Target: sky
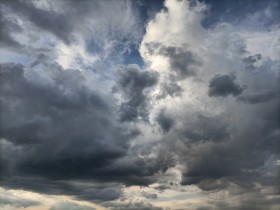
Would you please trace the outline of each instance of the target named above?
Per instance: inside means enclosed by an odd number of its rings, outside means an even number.
[[[0,7],[0,170],[0,210],[9,210],[193,210],[276,210],[280,208],[280,103],[280,0],[169,0],[139,1],[121,0],[0,0]]]

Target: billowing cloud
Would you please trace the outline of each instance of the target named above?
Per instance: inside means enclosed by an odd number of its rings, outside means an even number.
[[[82,72],[75,70],[65,70],[55,64],[43,68],[49,68],[48,75],[41,75],[44,79],[28,77],[30,73],[34,77],[36,73],[31,73],[32,69],[26,71],[22,65],[9,63],[1,65],[1,87],[2,109],[6,111],[1,116],[2,124],[1,128],[2,138],[8,139],[15,147],[21,146],[17,153],[20,160],[15,163],[21,172],[32,174],[54,179],[69,179],[73,178],[107,180],[115,181],[119,179],[128,183],[132,181],[124,177],[139,171],[135,178],[140,183],[141,178],[137,176],[142,176],[141,168],[137,169],[135,164],[144,161],[137,158],[128,162],[116,162],[115,164],[121,164],[122,171],[112,163],[127,155],[129,141],[137,133],[135,129],[125,130],[119,124],[118,110],[108,103],[111,100],[98,91],[94,91],[90,85],[85,81],[90,78],[92,74],[85,76]],[[156,82],[155,74],[133,69],[125,72],[120,82],[120,86],[128,98],[132,108],[145,107],[144,95],[138,95],[143,93],[143,89],[150,86]],[[34,149],[30,152],[26,152],[30,146]]]
[[[122,92],[125,100],[121,105],[120,112],[121,121],[131,121],[136,119],[139,117],[144,120],[148,120],[147,102],[147,98],[145,92],[146,89],[151,87],[156,84],[157,80],[157,76],[155,72],[141,70],[136,66],[128,66],[118,71],[118,77],[119,77],[117,89],[118,91]]]
[[[1,168],[0,183],[5,194],[0,199],[1,205],[7,208],[47,208],[51,210],[76,209],[203,209],[279,209],[279,138],[280,132],[279,109],[279,23],[277,9],[279,5],[278,1],[262,2],[218,3],[214,1],[156,1],[152,3],[123,1],[25,1],[18,0],[0,2],[1,41],[0,86],[1,124],[0,128]],[[48,198],[56,198],[56,202],[20,197],[21,191],[34,192]]]
[[[167,116],[166,115],[164,112],[164,110],[162,110],[159,114],[157,118],[157,121],[161,128],[164,132],[169,132],[172,127],[174,123],[173,119]]]
[[[209,96],[213,96],[215,97],[220,96],[224,97],[228,95],[232,95],[235,96],[240,94],[243,92],[244,88],[234,82],[235,78],[236,79],[234,75],[216,75],[215,77],[210,80],[209,87],[209,93],[208,91]]]

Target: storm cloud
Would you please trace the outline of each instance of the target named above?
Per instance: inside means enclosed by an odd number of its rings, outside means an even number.
[[[223,2],[211,1],[136,1],[65,1],[39,1],[5,0],[0,3],[0,22],[1,26],[0,61],[0,208],[26,209],[43,208],[51,210],[76,209],[86,210],[101,209],[156,209],[160,210],[179,209],[262,209],[271,210],[279,208],[279,140],[280,136],[279,97],[279,2],[275,0],[269,1]]]

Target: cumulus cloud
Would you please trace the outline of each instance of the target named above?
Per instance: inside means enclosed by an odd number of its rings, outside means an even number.
[[[3,139],[1,143],[1,150],[3,149],[1,165],[1,175],[3,179],[1,183],[4,187],[16,189],[21,188],[46,194],[65,195],[75,196],[77,199],[93,201],[105,201],[118,199],[123,196],[122,189],[123,185],[146,185],[156,181],[155,174],[165,171],[172,164],[172,160],[162,155],[148,157],[153,150],[153,146],[145,150],[146,155],[141,154],[140,148],[133,149],[131,156],[129,145],[132,139],[140,133],[135,127],[122,126],[119,122],[120,117],[118,108],[110,104],[111,99],[107,97],[105,93],[95,89],[91,82],[94,81],[93,74],[69,69],[64,69],[56,63],[51,64],[39,59],[29,67],[18,64],[12,63],[1,64],[1,108],[6,111],[1,115],[1,134]],[[137,94],[143,94],[138,105],[146,106],[146,99],[142,90],[156,83],[156,74],[132,68],[127,70],[117,83],[122,88],[122,92],[130,101],[137,100]],[[108,185],[85,184],[91,181],[95,182],[113,183]],[[80,184],[75,184],[71,180],[79,180]],[[41,68],[47,71],[38,73]]]
[[[166,10],[159,14],[148,26],[147,33],[143,39],[141,47],[142,56],[150,62],[152,67],[160,73],[160,81],[164,81],[174,70],[172,60],[159,50],[161,45],[172,46],[176,49],[183,46],[200,61],[192,67],[194,74],[189,77],[176,78],[176,82],[180,81],[180,86],[183,90],[181,97],[161,99],[160,105],[156,106],[154,112],[159,113],[159,117],[154,117],[161,127],[169,130],[171,123],[163,123],[172,121],[162,120],[164,115],[156,109],[165,110],[174,122],[168,134],[163,138],[169,141],[169,150],[174,152],[183,167],[181,184],[186,185],[194,184],[204,191],[223,190],[228,191],[232,183],[248,193],[254,191],[256,182],[265,187],[274,185],[278,174],[268,175],[264,166],[270,158],[278,156],[272,146],[276,144],[276,138],[279,127],[279,120],[271,116],[278,112],[279,101],[275,92],[278,86],[278,74],[277,67],[280,61],[272,62],[273,56],[265,59],[264,52],[257,50],[253,47],[252,42],[256,43],[248,36],[244,25],[249,23],[241,23],[237,26],[226,23],[218,23],[210,28],[202,28],[198,22],[203,16],[204,6],[199,3],[195,5],[187,5],[183,2],[175,3],[171,1],[166,1]],[[189,56],[183,55],[187,64],[193,65],[192,61]],[[264,196],[264,201],[269,194],[259,192],[259,196]],[[161,36],[163,41],[156,41],[156,36]],[[242,204],[237,202],[235,208],[241,208]],[[231,37],[224,38],[229,32],[233,33]],[[157,86],[159,93],[164,85]],[[229,95],[235,96],[238,100],[232,100]],[[256,33],[266,33],[249,28]],[[259,106],[254,108],[248,107],[255,104]],[[176,21],[182,24],[179,29]],[[217,202],[214,208],[219,208]],[[174,62],[178,61],[175,55]],[[231,203],[227,208],[233,207]],[[248,202],[252,197],[248,196]],[[184,11],[187,7],[189,12]],[[166,28],[168,24],[170,31]]]
[[[156,3],[120,1],[35,1],[18,1],[1,1],[1,46],[0,85],[1,124],[0,128],[1,168],[0,184],[6,189],[34,191],[46,195],[58,195],[81,201],[88,201],[109,209],[248,209],[277,209],[279,201],[279,150],[279,71],[278,44],[279,22],[275,21],[277,16],[274,7],[279,8],[277,2],[263,3],[242,2],[238,5],[231,2],[218,4],[214,1],[178,1],[168,0]],[[36,201],[6,196],[0,199],[6,206],[21,207],[42,205]],[[66,201],[47,206],[50,210],[69,209],[95,209],[70,201]]]
[[[159,51],[160,52],[158,53],[163,55],[169,59],[171,71],[174,71],[178,76],[178,78],[183,78],[194,74],[193,65],[197,63],[197,62],[192,52],[184,50],[184,49],[178,47],[168,46],[169,47],[162,46]]]
[[[131,121],[136,119],[139,117],[144,120],[148,120],[147,101],[147,97],[145,91],[146,90],[156,84],[157,80],[157,74],[154,72],[141,70],[136,66],[128,66],[118,71],[118,76],[119,78],[117,87],[119,91],[121,91],[126,101],[121,104],[120,113],[121,121]]]
[[[236,96],[242,93],[244,89],[239,85],[234,82],[234,80],[237,78],[233,75],[216,75],[215,77],[210,80],[209,85],[209,93],[208,91],[209,96],[213,96],[215,97],[220,96],[224,97],[230,95]]]
[[[171,118],[167,116],[166,115],[163,110],[159,113],[159,114],[157,118],[157,121],[161,128],[164,132],[169,132],[172,127],[174,123],[174,120]]]

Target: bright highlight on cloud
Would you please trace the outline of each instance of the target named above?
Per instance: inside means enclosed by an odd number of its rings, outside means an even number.
[[[0,44],[0,103],[1,107],[0,144],[1,157],[0,192],[0,209],[45,209],[50,210],[79,209],[83,210],[104,209],[184,209],[189,210],[216,209],[278,209],[280,200],[279,191],[279,146],[280,133],[279,110],[280,54],[279,1],[195,1],[191,0],[141,1],[76,1],[72,0],[40,1],[3,0],[0,4],[1,39]]]

